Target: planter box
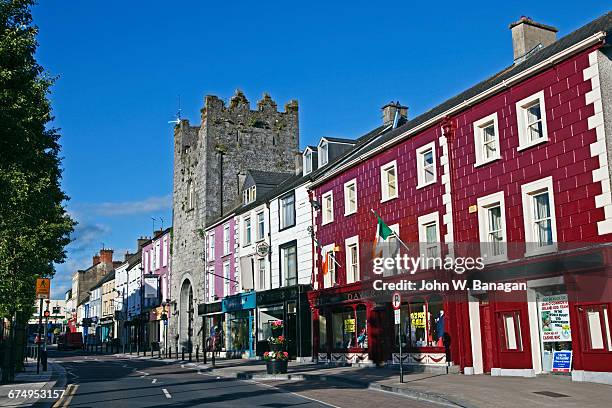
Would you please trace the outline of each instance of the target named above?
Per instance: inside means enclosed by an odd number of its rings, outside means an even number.
[[[270,361],[266,361],[266,366],[267,374],[283,374],[287,373],[288,360],[272,360]]]

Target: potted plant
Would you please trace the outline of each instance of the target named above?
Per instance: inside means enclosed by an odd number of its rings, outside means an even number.
[[[268,340],[269,346],[271,351],[283,351],[285,347],[286,340],[284,336],[282,335],[281,335],[277,337],[270,337]]]
[[[277,337],[283,334],[283,329],[284,325],[282,320],[276,320],[272,322],[271,323],[271,327],[272,335],[273,337]]]
[[[287,368],[289,356],[288,352],[284,351],[272,351],[268,352],[265,352],[263,357],[266,362],[266,369],[268,374],[282,374],[287,373]]]

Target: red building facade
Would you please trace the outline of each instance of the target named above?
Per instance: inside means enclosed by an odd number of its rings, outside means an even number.
[[[612,200],[600,82],[606,33],[612,26],[610,13],[542,49],[491,78],[398,128],[389,128],[376,137],[359,141],[353,152],[314,175],[312,198],[322,205],[313,220],[318,243],[316,289],[309,294],[313,315],[314,349],[320,360],[383,363],[403,361],[411,365],[453,366],[467,374],[519,375],[530,376],[551,370],[554,352],[572,350],[573,376],[575,380],[612,381],[612,292],[609,244],[612,237]],[[487,290],[448,290],[402,291],[401,330],[396,326],[388,292],[376,291],[373,281],[387,282],[437,280],[444,283],[458,276],[455,272],[428,268],[413,275],[389,273],[379,277],[372,273],[372,245],[378,227],[372,209],[406,242],[441,256],[481,255],[487,259],[482,270],[461,275],[470,280],[522,283],[525,288],[511,293]],[[553,29],[525,19],[516,23],[543,29],[546,35]],[[399,355],[399,340],[405,349]]]

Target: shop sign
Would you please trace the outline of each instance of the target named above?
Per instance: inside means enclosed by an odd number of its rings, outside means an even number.
[[[540,302],[541,326],[541,338],[542,342],[552,342],[571,341],[571,333],[568,298],[567,294],[559,294],[561,295],[544,296]]]
[[[241,294],[225,298],[222,301],[222,312],[230,312],[248,309],[254,309],[256,305],[256,300],[254,291],[246,294]]]
[[[344,322],[344,329],[345,333],[354,333],[355,331],[355,319],[345,319]]]
[[[204,315],[216,313],[221,313],[222,311],[222,303],[220,300],[219,302],[198,304],[198,315]]]
[[[411,312],[410,315],[411,323],[411,327],[416,328],[425,328],[425,312],[421,311],[422,312]]]
[[[564,372],[566,373],[571,371],[572,361],[572,351],[564,350],[566,351],[553,351],[553,355],[551,371],[554,372]]]
[[[154,299],[157,298],[158,292],[158,278],[156,277],[145,277],[144,280],[144,295],[145,299],[152,298]]]

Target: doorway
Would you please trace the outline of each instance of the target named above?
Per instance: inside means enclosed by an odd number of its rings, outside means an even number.
[[[483,367],[483,373],[490,373],[493,362],[493,343],[492,332],[491,311],[491,307],[488,300],[480,300],[479,305],[480,318],[481,340]]]

